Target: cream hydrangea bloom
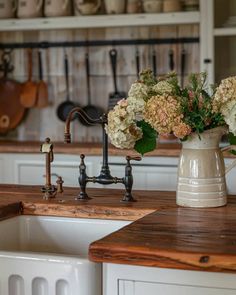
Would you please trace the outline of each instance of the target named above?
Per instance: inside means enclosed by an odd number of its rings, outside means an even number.
[[[217,111],[221,111],[221,108],[226,104],[233,100],[236,101],[236,76],[232,77],[229,77],[225,79],[222,80],[219,86],[218,88],[217,86],[216,92],[214,96],[213,103],[214,109],[217,113]]]
[[[236,101],[233,100],[232,102],[232,100],[222,106],[221,108],[221,112],[224,117],[225,122],[226,122],[229,127],[229,131],[236,135]]]
[[[136,82],[132,84],[130,89],[128,93],[128,96],[127,100],[129,105],[128,108],[136,114],[138,113],[142,113],[143,112],[146,101],[148,98],[148,86],[141,82]]]
[[[136,142],[138,140],[141,138],[142,138],[142,133],[141,129],[136,126],[135,124],[131,124],[124,130],[119,130],[115,132],[109,132],[108,130],[109,139],[110,137],[111,142],[115,147],[123,149],[133,149]]]
[[[181,112],[181,108],[179,98],[167,93],[161,95],[157,95],[150,98],[145,107],[144,114],[144,120],[150,124],[159,134],[167,134],[172,132],[174,127],[175,126],[179,125],[182,121],[183,116]]]
[[[135,121],[135,115],[133,111],[129,108],[129,104],[127,100],[123,99],[108,113],[108,124],[104,127],[113,145],[119,148],[125,148],[130,149],[134,147],[136,141],[142,138],[142,132],[140,128],[136,126]]]
[[[133,97],[129,96],[127,99],[129,106],[128,108],[136,114],[141,113],[143,112],[146,102],[142,99],[137,97]]]
[[[165,93],[172,94],[174,90],[173,85],[172,86],[169,82],[165,81],[161,81],[159,82],[152,87],[152,90],[155,92],[159,94],[163,94]]]
[[[140,99],[144,100],[144,101],[148,99],[148,95],[149,87],[145,84],[142,82],[136,81],[138,82],[136,82],[132,84],[128,93],[128,97],[135,97],[136,99]]]
[[[132,110],[129,111],[128,105],[128,101],[124,99],[121,99],[117,104],[108,114],[108,120],[109,124],[108,124],[110,129],[114,131],[117,130],[125,130],[127,127],[128,126],[133,123],[135,119],[135,115],[132,111]]]

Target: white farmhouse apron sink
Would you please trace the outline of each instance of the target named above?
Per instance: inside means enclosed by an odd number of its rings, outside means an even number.
[[[102,294],[102,277],[101,264],[90,262],[87,257],[89,244],[94,241],[103,237],[130,223],[127,221],[120,221],[93,219],[87,219],[56,217],[28,216],[19,216],[0,222],[0,294],[9,295],[98,295]]]

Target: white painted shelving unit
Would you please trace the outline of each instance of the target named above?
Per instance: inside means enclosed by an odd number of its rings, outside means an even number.
[[[47,18],[23,19],[16,19],[0,20],[0,31],[23,31],[61,29],[77,29],[94,28],[113,27],[136,26],[168,25],[189,24],[195,24],[200,22],[200,13],[196,11],[192,12],[161,13],[150,14],[146,13],[136,14],[108,15],[79,16]]]
[[[236,27],[229,27],[225,28],[215,28],[214,31],[214,36],[236,36]]]
[[[203,33],[200,37],[205,36],[201,40],[201,45],[205,50],[203,61],[203,67],[208,73],[209,83],[219,83],[220,80],[229,76],[236,75],[236,62],[235,58],[236,38],[236,21],[231,23],[230,20],[236,18],[236,1],[232,0],[225,1],[223,0],[201,0],[202,19],[202,23],[201,25]]]

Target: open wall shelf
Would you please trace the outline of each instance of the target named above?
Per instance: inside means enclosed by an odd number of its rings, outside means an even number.
[[[60,17],[50,18],[19,19],[14,19],[0,20],[0,31],[23,31],[59,29],[79,29],[94,28],[113,27],[136,26],[168,25],[189,24],[194,24],[200,22],[200,12],[192,12],[161,13],[150,14],[146,13],[138,14],[107,15],[79,16]]]

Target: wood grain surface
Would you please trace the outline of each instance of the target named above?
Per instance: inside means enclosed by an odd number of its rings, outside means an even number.
[[[218,208],[202,209],[195,209],[178,207],[175,203],[175,192],[150,191],[134,191],[134,195],[138,202],[124,203],[120,202],[123,195],[123,190],[107,189],[89,189],[89,194],[93,199],[84,202],[74,200],[79,190],[75,188],[65,188],[64,194],[58,194],[54,200],[44,200],[39,186],[0,185],[0,220],[21,214],[73,217],[114,219],[135,221],[119,231],[113,233],[102,239],[94,242],[90,245],[89,256],[92,261],[159,267],[193,270],[202,270],[220,272],[236,272],[236,196],[229,196],[227,206]]]
[[[172,208],[150,214],[126,227],[90,245],[90,259],[94,261],[149,266],[156,266],[160,267],[181,269],[232,272],[236,271],[236,209],[235,198],[230,198],[230,202],[226,207],[209,209]]]
[[[79,194],[79,189],[75,188],[65,188],[63,194],[57,194],[56,198],[49,200],[44,200],[39,186],[7,185],[0,185],[0,208],[10,202],[19,202],[21,205],[23,214],[55,216],[91,218],[127,220],[136,220],[150,213],[160,210],[176,206],[174,201],[175,197],[174,192],[160,192],[161,199],[156,191],[134,191],[133,195],[138,202],[129,203],[121,202],[125,190],[109,189],[93,189],[91,188],[87,190],[89,195],[92,199],[88,201],[78,201],[74,199]]]
[[[62,142],[54,142],[54,150],[55,154],[73,154],[78,155],[84,153],[87,155],[102,156],[102,145],[99,143],[76,143],[66,144]],[[33,141],[1,141],[0,148],[0,153],[40,153],[40,146],[43,142]],[[145,154],[145,157],[152,156],[178,157],[180,153],[181,144],[175,143],[159,143],[154,151]],[[121,149],[116,148],[109,144],[109,156],[124,156],[128,155],[133,156],[138,156],[137,152],[133,150]],[[228,152],[224,152],[225,157],[233,158],[234,156]]]
[[[102,155],[102,145],[99,143],[77,143],[65,144],[62,142],[54,142],[54,152],[61,154],[61,153],[66,154],[74,154],[79,155],[80,153],[84,153],[87,155],[98,155],[98,156]],[[40,153],[40,146],[43,142],[31,141],[1,141],[0,148],[0,153]],[[180,144],[173,143],[162,143],[164,144],[159,144],[157,149],[145,155],[149,156],[179,156],[180,150]],[[137,155],[137,152],[130,150],[123,149],[123,150],[115,148],[114,146],[110,145],[109,148],[109,155],[116,156]]]

